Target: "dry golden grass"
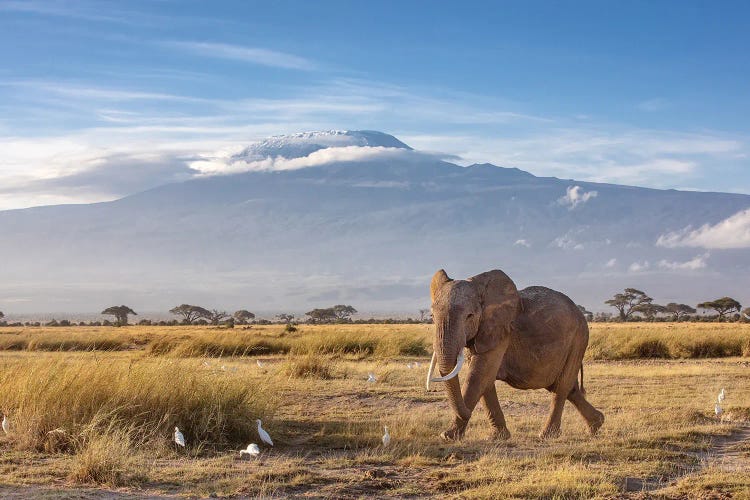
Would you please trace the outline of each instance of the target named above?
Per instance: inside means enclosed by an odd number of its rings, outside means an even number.
[[[464,441],[445,444],[436,436],[449,425],[448,406],[442,391],[426,392],[423,385],[430,357],[411,348],[431,345],[429,325],[347,325],[301,327],[299,332],[284,335],[282,326],[256,327],[250,330],[179,327],[134,327],[115,330],[127,338],[129,350],[112,352],[0,352],[0,408],[11,415],[11,434],[0,438],[0,471],[6,485],[0,494],[19,493],[34,496],[34,488],[80,484],[104,484],[145,495],[316,496],[336,498],[419,496],[474,498],[608,498],[749,496],[747,468],[750,464],[750,444],[738,442],[750,400],[749,361],[740,357],[716,359],[589,360],[586,366],[587,398],[607,415],[600,435],[591,438],[580,416],[567,404],[561,437],[544,442],[536,437],[546,417],[550,397],[546,391],[518,391],[498,382],[499,397],[513,437],[506,441],[492,441],[489,421],[481,408],[477,408]],[[678,324],[592,325],[592,342],[615,353],[626,353],[641,340],[660,340],[671,349],[686,341],[750,335],[745,325]],[[241,460],[236,451],[257,440],[255,421],[260,416],[277,446],[264,448],[258,460]],[[261,368],[243,347],[258,339],[287,344],[289,353],[263,354]],[[714,397],[723,386],[726,390],[725,415],[734,416],[721,422],[713,416]],[[170,440],[174,425],[181,427],[188,441],[187,450],[175,450]],[[718,459],[730,443],[741,450],[730,466]],[[380,443],[384,425],[388,425],[393,440],[387,449]],[[205,342],[242,347],[215,352],[205,347]],[[161,341],[173,343],[170,349],[160,353],[147,346]],[[61,329],[20,334],[60,334]],[[366,383],[368,372],[376,373],[377,383]],[[87,328],[67,333],[85,336]],[[419,368],[406,367],[417,359]],[[198,353],[206,357],[182,357]]]

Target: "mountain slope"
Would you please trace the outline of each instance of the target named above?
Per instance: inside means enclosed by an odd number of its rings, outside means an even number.
[[[371,155],[358,156],[356,161],[333,161],[312,167],[287,170],[254,170],[234,175],[205,177],[161,187],[104,204],[58,206],[0,212],[0,260],[4,265],[0,304],[7,311],[93,311],[115,303],[126,303],[138,310],[165,310],[181,302],[197,302],[209,307],[300,310],[344,302],[368,311],[413,311],[428,304],[428,281],[435,270],[444,267],[451,276],[464,277],[492,268],[503,268],[521,286],[544,284],[564,291],[591,309],[605,309],[601,302],[626,285],[644,289],[661,302],[676,301],[692,303],[726,294],[750,301],[746,285],[734,277],[750,271],[750,260],[745,249],[707,251],[695,248],[664,248],[654,245],[660,235],[692,225],[714,224],[750,206],[750,195],[666,191],[538,177],[522,171],[484,164],[461,167],[412,150],[390,135],[371,133],[320,133],[269,140],[245,150],[242,157],[252,162],[261,154],[308,155],[326,148],[375,148]]]

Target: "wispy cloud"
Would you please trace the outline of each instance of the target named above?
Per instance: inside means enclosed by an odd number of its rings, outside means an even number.
[[[682,262],[662,260],[658,262],[658,266],[663,269],[676,270],[698,270],[706,267],[708,259],[710,255],[708,252],[702,255],[699,255],[687,261]]]
[[[166,41],[163,45],[186,51],[199,56],[232,60],[273,67],[309,71],[316,69],[317,65],[311,60],[294,55],[264,48],[235,45],[221,43],[184,41]]]
[[[689,226],[679,231],[672,232],[659,236],[656,242],[657,246],[668,247],[696,247],[710,249],[733,249],[750,248],[750,207],[733,215],[713,225],[707,224],[695,229]]]
[[[642,272],[647,270],[650,268],[650,264],[647,260],[642,262],[634,262],[628,267],[629,272],[634,273]]]

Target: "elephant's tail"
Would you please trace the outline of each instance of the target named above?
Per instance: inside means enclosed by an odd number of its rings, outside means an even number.
[[[580,372],[580,390],[585,396],[586,392],[584,386],[584,374],[583,363],[581,363]]]

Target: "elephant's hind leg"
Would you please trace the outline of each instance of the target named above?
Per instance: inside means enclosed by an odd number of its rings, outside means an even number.
[[[562,415],[567,395],[558,388],[550,389],[553,393],[552,403],[550,413],[546,424],[539,437],[543,439],[551,438],[559,436],[560,432]]]
[[[494,428],[495,437],[502,439],[506,439],[510,438],[510,433],[507,428],[505,419],[498,398],[495,385],[493,382],[487,389],[483,395],[482,398],[483,403],[489,415],[490,420]]]
[[[567,399],[571,401],[586,421],[591,434],[595,435],[604,422],[605,418],[603,413],[594,408],[585,398],[584,394],[576,383],[573,390],[569,395]]]

